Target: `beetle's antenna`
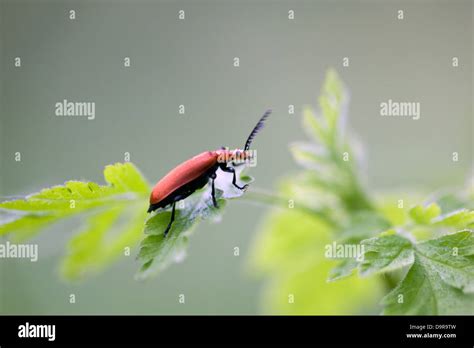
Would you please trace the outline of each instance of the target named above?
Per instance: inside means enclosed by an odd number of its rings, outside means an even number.
[[[256,134],[263,128],[265,120],[268,118],[272,111],[273,110],[267,110],[260,119],[256,125],[253,129],[246,141],[244,148],[244,152],[245,151],[249,150],[251,144]]]

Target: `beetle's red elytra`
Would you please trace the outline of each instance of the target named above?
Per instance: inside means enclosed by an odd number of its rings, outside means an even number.
[[[271,113],[271,110],[267,110],[255,126],[247,139],[243,149],[230,150],[223,148],[213,151],[208,151],[201,153],[182,163],[173,169],[160,180],[156,184],[151,192],[150,199],[149,213],[158,209],[172,205],[172,210],[170,222],[164,232],[165,237],[169,231],[175,218],[175,206],[177,202],[186,198],[199,189],[203,187],[210,181],[212,189],[211,196],[214,206],[217,207],[217,202],[215,196],[215,190],[214,181],[216,177],[216,172],[219,167],[222,171],[233,174],[232,184],[240,190],[245,190],[249,185],[239,186],[236,182],[237,179],[234,167],[236,161],[244,161],[253,157],[249,149],[254,137],[263,126],[266,119]]]
[[[217,160],[218,154],[214,151],[206,151],[180,164],[163,177],[155,186],[150,197],[150,205],[157,204],[178,189],[184,185],[187,184],[200,176],[214,166]]]

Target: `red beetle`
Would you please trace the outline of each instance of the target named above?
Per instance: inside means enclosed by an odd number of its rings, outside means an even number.
[[[151,193],[150,200],[149,213],[160,208],[164,208],[169,205],[172,205],[172,212],[170,221],[164,233],[165,237],[170,229],[175,217],[175,208],[176,202],[185,199],[197,190],[203,187],[211,180],[212,194],[211,195],[214,206],[217,207],[217,202],[215,196],[215,190],[214,181],[216,177],[216,172],[219,167],[223,172],[233,173],[232,184],[240,190],[246,189],[248,185],[240,186],[236,183],[236,175],[234,167],[229,166],[229,162],[235,165],[235,159],[245,160],[250,159],[252,155],[249,150],[250,146],[254,137],[263,126],[264,122],[272,111],[268,109],[258,122],[248,137],[243,149],[230,150],[223,148],[213,151],[206,151],[182,163],[173,169],[159,181],[154,187]]]

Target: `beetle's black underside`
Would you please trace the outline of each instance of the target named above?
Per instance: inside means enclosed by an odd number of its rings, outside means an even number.
[[[157,203],[149,205],[148,213],[149,213],[158,209],[167,207],[169,205],[181,200],[185,199],[197,190],[203,187],[208,183],[211,173],[207,173],[206,175],[203,175],[184,185],[174,191],[161,201]],[[214,173],[218,169],[214,168]]]

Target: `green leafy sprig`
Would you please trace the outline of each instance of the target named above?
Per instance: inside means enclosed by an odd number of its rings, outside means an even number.
[[[175,223],[166,238],[162,235],[170,219],[170,210],[160,210],[150,215],[146,214],[151,187],[136,167],[132,163],[118,164],[105,166],[104,175],[106,185],[100,185],[94,182],[68,181],[64,185],[48,188],[24,198],[0,203],[0,236],[4,235],[18,242],[31,238],[42,230],[59,221],[76,218],[81,222],[78,232],[69,242],[66,254],[61,263],[60,271],[63,277],[70,280],[79,279],[102,270],[122,256],[129,256],[133,249],[139,246],[140,250],[137,258],[143,264],[135,278],[142,280],[158,273],[174,262],[182,260],[185,255],[188,238],[194,228],[199,221],[218,218],[229,199],[238,197],[244,193],[234,189],[228,179],[217,180],[217,195],[219,208],[213,208],[209,187],[200,190],[187,199],[178,204]],[[242,182],[250,183],[253,178],[243,175],[240,169],[238,173]]]
[[[264,293],[266,311],[293,314],[345,314],[377,311],[379,302],[385,314],[474,314],[474,285],[474,243],[473,234],[474,218],[472,190],[435,197],[427,204],[413,204],[418,197],[408,197],[401,206],[391,196],[373,197],[363,185],[363,159],[359,144],[355,142],[346,128],[348,97],[346,90],[335,72],[330,70],[327,75],[319,101],[319,113],[306,106],[303,112],[303,127],[310,140],[291,144],[290,149],[301,170],[280,181],[277,196],[288,197],[291,205],[272,209],[262,225],[262,229],[255,242],[251,266],[271,279]],[[362,251],[360,257],[326,258],[325,251],[334,244],[353,246]],[[287,299],[289,293],[294,297],[293,303]]]

